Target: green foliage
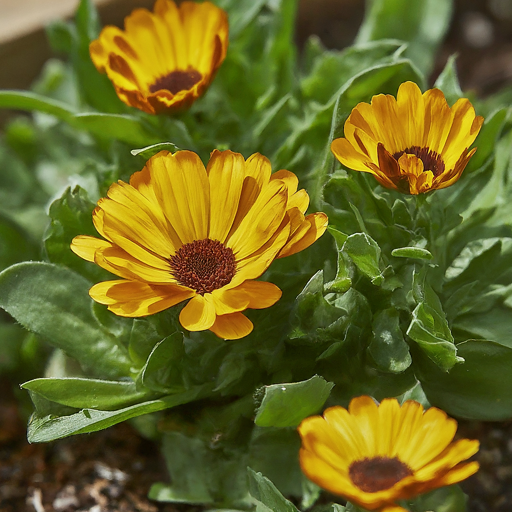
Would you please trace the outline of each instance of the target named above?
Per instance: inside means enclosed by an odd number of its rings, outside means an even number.
[[[315,376],[304,382],[299,382],[287,384],[277,384],[265,387],[263,398],[259,407],[254,421],[257,426],[268,427],[295,427],[305,418],[318,412],[327,399],[334,384],[326,382],[322,377]]]
[[[433,64],[433,59],[436,50],[448,28],[454,3],[450,0],[419,0],[412,2],[405,0],[367,0],[368,11],[357,37],[356,42],[364,42],[382,39],[389,37],[394,37],[409,43],[406,55],[413,60],[426,75],[431,71]]]

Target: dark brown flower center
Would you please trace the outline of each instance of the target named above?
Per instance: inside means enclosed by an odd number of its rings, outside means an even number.
[[[153,93],[159,90],[169,90],[172,94],[176,94],[181,91],[190,89],[201,80],[202,76],[198,71],[190,67],[188,70],[176,70],[164,76],[159,77],[149,88],[150,92]]]
[[[414,155],[422,161],[424,167],[424,171],[431,171],[435,177],[439,176],[445,169],[444,161],[440,155],[427,147],[412,146],[404,150],[397,152],[393,156],[397,161],[404,153]]]
[[[410,468],[396,457],[392,458],[377,456],[379,457],[368,458],[353,462],[349,468],[349,475],[353,483],[363,491],[371,493],[391,488],[391,487],[404,478],[413,474]]]
[[[228,284],[236,273],[236,261],[232,250],[216,240],[202,239],[184,245],[170,258],[170,262],[174,278],[182,285],[196,290],[198,294],[203,295]]]

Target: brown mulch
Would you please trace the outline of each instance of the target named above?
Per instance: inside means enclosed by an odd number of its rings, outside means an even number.
[[[25,437],[27,428],[19,418],[16,401],[0,402],[0,512],[177,512],[178,508],[170,504],[161,504],[147,500],[147,494],[152,483],[168,480],[164,462],[155,444],[140,437],[132,427],[125,423],[97,433],[77,436],[45,444],[28,444]],[[192,512],[195,507],[187,507],[188,511]]]

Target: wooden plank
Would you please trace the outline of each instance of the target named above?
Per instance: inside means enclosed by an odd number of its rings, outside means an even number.
[[[78,0],[0,0],[0,89],[20,88],[27,89],[40,72],[46,60],[53,55],[47,42],[44,27],[52,20],[72,17],[78,4]],[[151,8],[155,0],[95,0],[103,23],[122,26],[124,18],[136,7],[144,7]]]

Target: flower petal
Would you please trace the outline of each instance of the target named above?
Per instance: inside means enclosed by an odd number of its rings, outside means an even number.
[[[128,317],[140,317],[155,314],[189,298],[194,295],[194,291],[178,285],[170,285],[156,286],[145,283],[133,281],[118,280],[98,283],[91,288],[89,292],[90,296],[97,302],[108,305],[108,309],[119,316]]]
[[[112,245],[110,242],[103,240],[90,236],[83,235],[79,235],[74,237],[70,246],[71,250],[76,254],[82,258],[90,262],[94,262],[94,258],[96,251],[103,248],[112,247]]]
[[[305,249],[314,243],[326,231],[328,224],[328,220],[327,215],[322,212],[318,212],[307,216],[302,224],[290,237],[286,244],[279,253],[278,258],[281,258],[292,255]]]
[[[245,176],[245,161],[241,154],[228,151],[220,152],[214,149],[207,167],[207,172],[210,185],[210,217],[209,238],[224,242],[231,228],[239,206],[241,194]]]
[[[207,298],[207,296],[202,296],[196,294],[181,311],[179,317],[179,321],[184,328],[190,331],[200,331],[208,329],[212,326],[216,318],[215,308],[212,300]]]
[[[211,331],[215,333],[218,337],[229,340],[233,340],[243,338],[252,332],[253,328],[252,322],[244,315],[241,313],[237,312],[230,314],[217,316],[214,324],[210,328]]]

